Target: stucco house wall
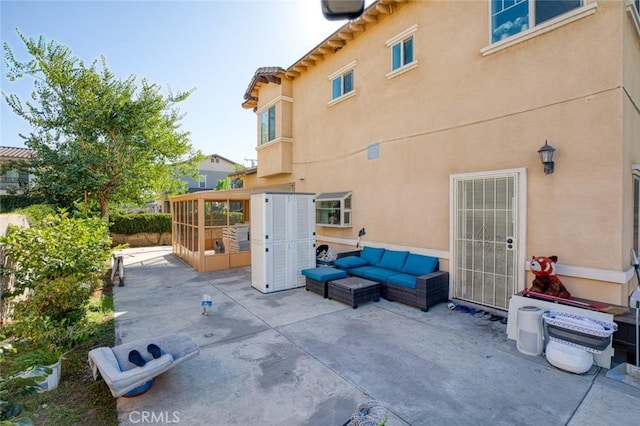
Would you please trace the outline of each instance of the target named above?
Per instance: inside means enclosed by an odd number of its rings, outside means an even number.
[[[356,240],[359,228],[367,227],[366,241],[440,256],[442,269],[453,269],[449,262],[452,257],[452,175],[518,169],[525,181],[523,232],[518,243],[522,245],[516,291],[528,286],[532,280],[525,261],[535,255],[558,255],[561,279],[575,296],[622,304],[635,285],[629,254],[633,244],[633,191],[632,164],[640,164],[640,113],[637,106],[640,99],[640,42],[624,1],[598,2],[586,1],[579,18],[541,33],[519,38],[517,43],[489,43],[489,2],[420,2],[401,4],[358,33],[341,48],[304,68],[291,67],[295,72],[282,74],[283,85],[272,83],[258,86],[258,111],[290,89],[292,156],[291,173],[277,176],[279,183],[288,178],[300,192],[353,191],[353,227],[344,228],[318,227],[317,238],[341,244]],[[386,43],[402,32],[413,29],[417,66],[389,79],[390,53]],[[345,67],[354,69],[355,95],[331,104],[331,74]],[[545,176],[537,152],[547,139],[556,149],[556,172]],[[377,145],[379,157],[368,159],[370,145]],[[264,164],[259,156],[258,175]],[[269,179],[258,180],[257,185],[269,183]]]

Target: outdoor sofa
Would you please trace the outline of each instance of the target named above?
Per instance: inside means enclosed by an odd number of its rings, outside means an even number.
[[[335,267],[343,270],[349,275],[380,282],[380,296],[386,299],[417,307],[426,312],[430,307],[442,302],[447,302],[449,295],[449,274],[445,271],[439,271],[439,259],[431,256],[427,256],[408,252],[365,246],[360,252],[350,252],[347,256],[340,257],[334,262]]]

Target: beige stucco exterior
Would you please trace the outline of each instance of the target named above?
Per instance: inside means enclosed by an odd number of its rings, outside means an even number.
[[[525,185],[521,195],[521,224],[518,291],[531,283],[526,260],[535,255],[557,255],[560,278],[575,296],[624,305],[636,284],[629,258],[633,242],[633,164],[640,164],[640,30],[634,8],[625,1],[586,2],[581,9],[543,28],[536,28],[493,45],[489,39],[489,2],[434,1],[400,2],[381,0],[368,9],[390,7],[392,13],[373,13],[346,25],[281,74],[281,82],[260,82],[251,87],[255,103],[244,103],[258,113],[272,104],[281,105],[275,141],[258,146],[258,175],[245,188],[290,183],[300,192],[353,191],[353,226],[345,228],[318,227],[318,239],[348,245],[355,242],[359,228],[367,227],[367,243],[408,249],[441,257],[441,269],[449,269],[452,252],[452,176],[486,172],[517,171]],[[413,31],[417,66],[390,77],[390,54],[387,42],[405,31]],[[332,104],[330,75],[346,66],[354,69],[354,95]],[[554,174],[545,175],[537,152],[547,139],[556,149]],[[378,143],[379,158],[368,159],[368,145]],[[345,44],[334,52],[327,48],[331,40]],[[290,149],[291,159],[287,159],[283,145]]]

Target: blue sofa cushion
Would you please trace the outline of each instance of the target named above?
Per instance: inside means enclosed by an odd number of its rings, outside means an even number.
[[[396,273],[388,277],[387,278],[387,283],[408,288],[415,289],[416,287],[416,276],[411,274],[400,273]]]
[[[357,256],[345,256],[347,257],[336,259],[334,265],[342,269],[346,270],[357,267],[362,266],[368,265],[367,260]]]
[[[418,276],[427,274],[431,273],[435,271],[438,264],[439,259],[434,257],[410,253],[407,258],[401,272]]]
[[[375,269],[375,267],[366,265],[368,266],[362,266],[346,270],[347,274],[350,275],[365,278],[365,272],[371,269]]]
[[[379,282],[388,282],[387,278],[393,275],[398,273],[392,270],[376,267],[371,268],[364,271],[364,278]]]
[[[409,252],[407,251],[385,250],[385,251],[377,266],[397,272],[401,272]]]
[[[325,282],[338,279],[345,278],[347,274],[344,270],[328,267],[319,267],[315,268],[307,269],[301,271],[301,274],[316,281],[321,282]]]
[[[382,248],[376,248],[365,246],[361,252],[360,257],[367,260],[368,264],[372,266],[377,266],[386,249]]]

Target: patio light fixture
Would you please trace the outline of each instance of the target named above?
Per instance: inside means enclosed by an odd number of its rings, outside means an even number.
[[[553,146],[549,145],[546,139],[544,146],[539,149],[538,152],[541,161],[544,166],[544,172],[546,175],[554,173],[554,164],[553,157],[556,149]]]

